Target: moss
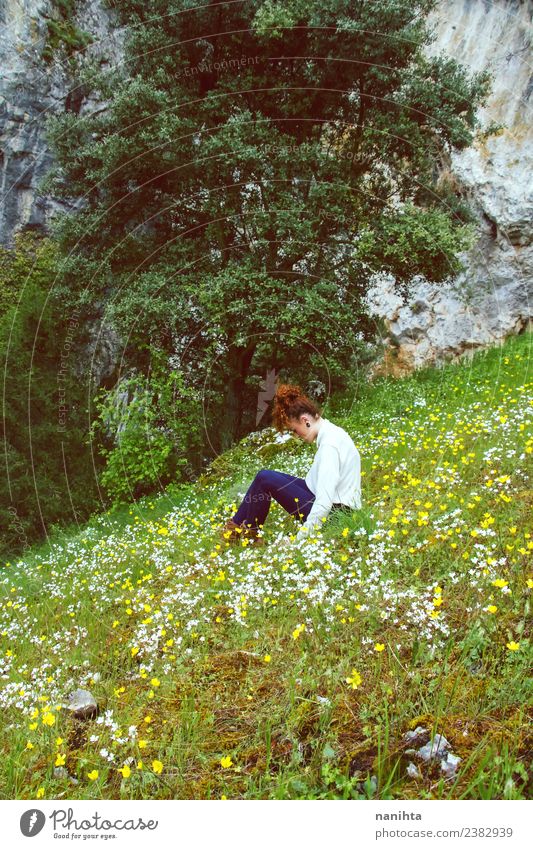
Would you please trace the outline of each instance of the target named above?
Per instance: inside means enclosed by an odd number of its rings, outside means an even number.
[[[91,34],[78,28],[73,20],[76,12],[76,0],[52,0],[51,8],[52,16],[46,16],[47,35],[42,54],[43,60],[47,63],[51,63],[55,55],[62,50],[70,57],[76,52],[83,49],[95,40]]]

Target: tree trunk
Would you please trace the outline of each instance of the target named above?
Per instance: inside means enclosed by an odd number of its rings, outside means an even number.
[[[227,450],[239,439],[245,434],[241,433],[244,397],[246,386],[246,380],[255,350],[256,346],[255,342],[244,348],[230,348],[228,359],[228,375],[225,393],[223,399],[223,407],[220,418],[220,431],[219,442],[221,451]]]

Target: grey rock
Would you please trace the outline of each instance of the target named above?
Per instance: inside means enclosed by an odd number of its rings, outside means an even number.
[[[67,778],[69,774],[65,767],[55,767],[53,773],[54,778],[60,779]]]
[[[409,777],[417,779],[422,777],[419,767],[412,762],[409,762],[406,769],[406,773]]]
[[[419,746],[423,745],[429,741],[431,735],[429,730],[421,726],[417,726],[414,730],[406,732],[403,737],[403,741],[407,744],[411,744],[413,746]]]
[[[488,70],[493,76],[492,89],[484,106],[479,109],[480,133],[473,145],[463,151],[451,151],[448,162],[441,168],[440,178],[470,202],[477,219],[477,236],[475,245],[460,257],[466,270],[445,283],[433,284],[418,278],[408,296],[397,291],[392,278],[374,277],[367,299],[372,312],[384,320],[387,331],[383,346],[383,359],[371,368],[369,378],[383,374],[404,375],[429,364],[437,365],[470,356],[475,350],[491,347],[511,335],[531,328],[533,295],[533,108],[531,68],[528,59],[531,48],[531,3],[516,3],[506,0],[488,4],[480,0],[448,0],[438,5],[429,17],[435,33],[435,41],[427,50],[428,56],[444,52],[472,71]],[[483,139],[482,133],[492,123],[505,125],[498,133]]]
[[[459,756],[454,755],[453,753],[449,752],[446,757],[442,759],[441,764],[441,770],[444,774],[446,778],[454,778],[456,774],[457,768],[461,760]]]
[[[416,752],[416,757],[425,762],[436,759],[440,760],[446,756],[447,752],[451,749],[451,745],[444,736],[440,734],[436,734],[433,739]]]
[[[53,774],[54,778],[60,779],[64,779],[68,778],[72,784],[76,785],[79,784],[79,780],[75,777],[70,775],[65,767],[55,767]]]
[[[16,0],[6,0],[0,10],[0,68],[0,146],[2,150],[2,168],[0,172],[0,191],[3,202],[0,214],[0,243],[11,246],[15,232],[25,229],[34,229],[47,233],[53,218],[59,212],[75,209],[82,202],[78,199],[55,198],[40,191],[39,183],[54,162],[45,133],[45,118],[69,110],[81,116],[105,108],[106,104],[93,101],[79,83],[79,71],[59,53],[49,66],[42,57],[47,35],[47,18],[55,18],[52,0],[27,0],[22,4]],[[80,29],[90,33],[94,40],[83,52],[79,51],[75,55],[80,68],[86,60],[97,59],[102,66],[120,63],[123,57],[124,30],[116,25],[116,14],[97,0],[81,0],[77,4],[73,22]]]
[[[74,717],[80,719],[88,719],[93,718],[97,715],[98,709],[97,703],[90,691],[81,689],[77,689],[69,695],[69,701],[67,708],[72,712]]]

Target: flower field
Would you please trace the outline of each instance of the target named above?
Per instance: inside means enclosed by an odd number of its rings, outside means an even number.
[[[2,564],[0,707],[3,727],[1,781],[2,798],[154,798],[381,798],[529,798],[532,789],[531,674],[531,596],[533,585],[531,334],[524,334],[458,364],[424,370],[400,381],[381,379],[363,388],[351,406],[339,399],[324,415],[349,430],[362,456],[363,507],[348,518],[331,517],[308,541],[287,546],[286,537],[297,525],[274,503],[264,528],[264,545],[225,542],[221,531],[257,470],[270,467],[304,477],[316,449],[293,440],[278,440],[271,429],[252,434],[216,461],[200,481],[97,517],[82,529],[55,535],[48,545],[26,551],[22,559]],[[460,761],[447,775],[437,760],[413,764],[404,736],[419,726],[445,736]],[[70,692],[89,689],[99,708],[91,719],[75,719],[67,703]]]

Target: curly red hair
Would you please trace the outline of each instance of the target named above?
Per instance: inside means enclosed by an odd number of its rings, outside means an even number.
[[[290,430],[289,419],[298,419],[303,413],[307,413],[315,418],[320,416],[320,411],[317,405],[303,393],[300,387],[296,385],[283,384],[278,387],[274,400],[272,419],[274,425],[278,431]]]

